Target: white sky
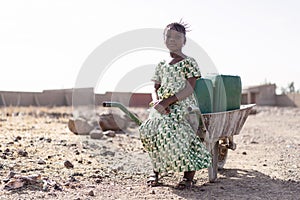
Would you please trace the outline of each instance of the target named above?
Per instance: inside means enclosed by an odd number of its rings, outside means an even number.
[[[105,41],[118,34],[135,29],[144,28],[164,28],[167,24],[181,19],[190,24],[192,31],[188,33],[188,37],[197,42],[213,60],[220,74],[241,75],[243,86],[257,85],[268,82],[276,83],[278,87],[287,87],[288,83],[295,81],[296,90],[300,89],[300,60],[299,56],[300,48],[300,3],[296,0],[229,0],[219,1],[189,0],[182,1],[110,0],[102,1],[80,0],[11,0],[0,2],[0,91],[41,91],[45,89],[60,89],[73,87],[78,73],[83,63],[92,51]],[[148,58],[147,62],[158,63],[157,56],[138,56],[143,61]],[[114,82],[106,81],[104,90],[114,90]],[[129,70],[129,66],[123,65],[119,70]]]

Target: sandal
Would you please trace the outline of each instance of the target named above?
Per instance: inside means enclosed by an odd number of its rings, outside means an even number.
[[[175,188],[180,190],[187,189],[191,188],[195,183],[195,181],[193,180],[188,180],[187,178],[183,178],[182,181],[181,181],[177,184]]]
[[[147,185],[151,187],[155,187],[161,184],[158,182],[158,175],[154,173],[152,174],[150,174],[148,180],[147,181]]]

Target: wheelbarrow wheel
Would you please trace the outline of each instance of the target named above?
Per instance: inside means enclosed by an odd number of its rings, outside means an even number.
[[[217,162],[218,169],[223,169],[224,165],[225,165],[228,154],[228,149],[226,145],[227,144],[222,143],[224,142],[222,140],[220,144],[219,142],[218,149],[218,164]]]

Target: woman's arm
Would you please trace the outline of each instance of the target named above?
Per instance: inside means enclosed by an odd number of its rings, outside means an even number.
[[[161,86],[161,84],[159,83],[155,83],[154,86],[155,91],[153,92],[155,92],[154,96],[155,94],[155,99],[152,100],[154,101],[158,101],[159,100],[157,91]]]
[[[191,95],[194,91],[194,90],[196,83],[197,78],[193,77],[189,78],[187,80],[186,86],[176,94],[166,99],[169,105],[170,105],[176,102],[176,101],[180,101]]]
[[[180,101],[191,95],[194,91],[194,90],[196,83],[197,78],[193,77],[189,78],[188,77],[186,85],[184,88],[174,95],[168,98],[161,101],[153,107],[161,113],[166,113],[166,108],[167,108],[172,104],[178,101]]]

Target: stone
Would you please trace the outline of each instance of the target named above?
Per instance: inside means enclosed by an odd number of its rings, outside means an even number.
[[[96,183],[98,184],[102,182],[102,179],[96,179],[95,182]]]
[[[7,177],[8,179],[12,178],[17,174],[13,171],[9,171],[7,175]]]
[[[50,138],[46,138],[45,141],[49,143],[53,142],[52,141],[52,139]]]
[[[70,176],[68,181],[71,182],[77,182],[77,180],[74,176]]]
[[[68,127],[70,131],[76,134],[81,135],[88,135],[94,128],[93,124],[86,120],[87,119],[79,118],[70,118],[68,123]]]
[[[23,138],[21,136],[17,136],[14,141],[17,142]]]
[[[29,156],[28,155],[28,153],[24,150],[19,150],[18,153],[18,155],[25,157]]]
[[[103,131],[111,130],[116,131],[125,130],[127,128],[128,124],[128,120],[125,119],[116,114],[108,113],[104,113],[100,115],[100,118],[99,125]]]
[[[38,164],[43,165],[47,163],[43,160],[41,159],[40,159],[39,161],[38,159]]]
[[[88,195],[91,196],[95,196],[94,192],[93,191],[92,189],[91,191],[89,191]]]
[[[134,188],[130,187],[125,188],[130,191],[133,190],[133,189]]]
[[[89,134],[92,139],[101,139],[103,137],[103,133],[102,130],[97,129],[93,129],[95,130],[92,130]]]
[[[115,137],[116,135],[115,131],[109,130],[102,133],[104,134],[104,135],[108,137]]]
[[[72,168],[74,168],[74,166],[70,161],[66,160],[64,163],[64,166],[69,169]]]
[[[111,157],[115,156],[115,152],[109,151],[105,151],[101,153],[100,154],[100,155],[105,156],[113,156]]]

